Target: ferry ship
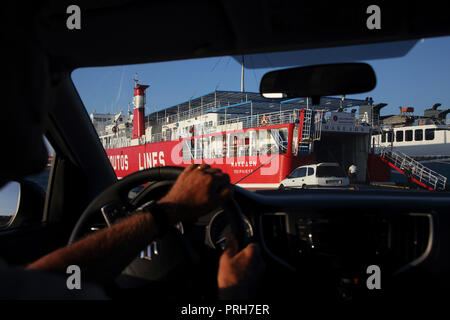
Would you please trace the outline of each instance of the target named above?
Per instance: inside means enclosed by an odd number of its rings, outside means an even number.
[[[369,176],[376,181],[389,178],[389,167],[377,160],[377,156],[369,154],[371,127],[357,118],[355,109],[345,113],[344,109],[365,105],[365,100],[323,97],[318,105],[311,105],[311,98],[288,99],[283,101],[263,98],[259,93],[226,91],[216,91],[145,116],[146,91],[149,86],[141,84],[135,78],[133,109],[115,114],[100,114],[95,112],[90,115],[91,120],[119,179],[133,172],[157,166],[186,166],[192,163],[208,163],[230,175],[231,182],[248,189],[258,189],[277,188],[280,182],[293,170],[299,166],[318,162],[338,162],[345,171],[352,163],[358,166],[358,181],[365,182]],[[367,175],[368,164],[375,164],[376,172]]]
[[[450,113],[450,109],[442,110],[437,109],[442,105],[438,103],[425,110],[423,116],[418,116],[414,115],[414,108],[410,107],[400,107],[400,114],[381,117],[379,112],[387,104],[380,104],[372,106],[368,103],[363,109],[361,120],[369,123],[373,128],[372,145],[374,149],[389,148],[401,152],[417,160],[426,160],[450,158],[450,126],[446,120],[446,116]]]

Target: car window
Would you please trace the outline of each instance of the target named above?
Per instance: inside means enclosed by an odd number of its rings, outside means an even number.
[[[394,152],[419,159],[431,156],[427,150],[415,150],[420,141],[436,142],[443,132],[427,127],[435,123],[448,124],[446,109],[450,108],[450,91],[446,89],[450,84],[450,37],[412,40],[406,47],[404,42],[385,43],[385,49],[376,52],[367,59],[340,56],[332,49],[309,50],[236,56],[225,56],[141,64],[77,69],[73,71],[72,78],[117,177],[122,178],[137,171],[160,166],[184,166],[196,162],[206,162],[228,174],[231,181],[246,188],[274,189],[290,174],[292,169],[304,164],[337,163],[345,171],[353,164],[358,166],[355,180],[359,183],[382,182],[397,183],[394,163],[377,166],[372,156],[379,157],[382,149],[388,147]],[[311,97],[296,97],[292,99],[275,99],[264,97],[259,93],[261,80],[267,72],[279,69],[284,60],[286,67],[345,62],[364,62],[373,67],[378,81],[375,89],[367,93],[338,96],[322,97],[317,105],[313,105]],[[450,136],[446,130],[447,142],[434,148],[434,156],[448,156]],[[389,55],[396,46],[403,48],[400,53]],[[439,170],[439,174],[450,177],[450,170]],[[293,171],[290,176],[308,175]],[[359,46],[355,46],[350,52],[358,52]],[[435,108],[435,98],[442,106]],[[426,92],[414,96],[410,92]],[[303,59],[293,59],[296,54]]]
[[[308,176],[314,175],[314,168],[310,167],[308,167]]]
[[[295,177],[299,178],[304,177],[306,176],[307,168],[302,168],[298,169],[297,176]]]
[[[317,167],[317,177],[345,177],[345,174],[341,167],[335,166],[329,166],[323,165]]]
[[[38,214],[42,214],[44,209],[43,204],[45,200],[51,166],[55,155],[54,150],[46,138],[44,137],[45,144],[49,154],[48,162],[46,167],[42,172],[23,178],[20,182],[14,181],[8,183],[0,189],[0,230],[19,227],[26,224],[28,217],[24,214],[28,214],[21,211],[25,201],[28,201],[27,206],[32,207],[39,211]],[[34,201],[37,203],[29,203],[29,201]],[[37,215],[34,211],[32,215]],[[24,198],[26,196],[29,198]]]
[[[296,169],[287,177],[292,178],[296,178],[298,173],[298,169]]]

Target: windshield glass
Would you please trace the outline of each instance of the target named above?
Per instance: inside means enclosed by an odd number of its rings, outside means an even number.
[[[285,178],[298,167],[327,162],[337,163],[340,167],[320,167],[317,176],[328,176],[328,170],[343,177],[352,164],[358,168],[354,178],[356,184],[373,187],[381,181],[383,186],[400,186],[406,189],[446,190],[450,174],[450,135],[448,115],[450,106],[450,58],[450,37],[435,38],[357,46],[330,48],[280,53],[268,53],[240,56],[227,56],[145,64],[76,69],[71,75],[118,179],[138,170],[167,165],[186,166],[190,163],[207,163],[219,168],[230,175],[231,182],[248,189],[276,189]],[[319,104],[313,105],[311,97],[300,97],[293,99],[266,99],[259,94],[259,84],[265,73],[282,67],[356,61],[369,63],[376,73],[377,85],[373,91],[360,94],[322,97]]]
[[[322,165],[317,167],[317,171],[316,176],[319,177],[345,177],[345,174],[343,170],[338,166],[324,165]]]

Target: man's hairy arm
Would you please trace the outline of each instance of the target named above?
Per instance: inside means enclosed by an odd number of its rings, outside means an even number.
[[[103,230],[73,244],[73,245],[59,249],[28,265],[27,269],[32,270],[39,270],[52,272],[65,273],[68,265],[77,265],[82,269],[84,279],[94,279],[99,282],[108,280],[119,274],[139,253],[144,247],[155,239],[158,232],[156,225],[150,213],[146,212],[144,213],[135,215],[118,223],[107,229]]]
[[[73,244],[55,251],[30,264],[26,269],[65,273],[67,266],[74,264],[79,266],[82,270],[84,279],[102,282],[112,279],[122,271],[139,253],[144,248],[156,238],[158,233],[157,226],[150,212],[145,212],[133,216],[122,221],[105,230],[100,231]],[[174,224],[179,221],[199,217],[215,207],[224,203],[230,195],[229,177],[219,170],[203,165],[199,171],[196,165],[190,165],[180,175],[174,185],[166,196],[157,202],[167,215],[169,224]]]

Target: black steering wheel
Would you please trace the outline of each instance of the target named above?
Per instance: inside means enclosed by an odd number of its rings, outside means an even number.
[[[105,190],[90,203],[80,217],[73,230],[69,240],[70,245],[82,237],[87,231],[86,227],[95,215],[102,214],[106,222],[107,226],[111,226],[114,222],[131,214],[139,207],[152,200],[156,201],[167,193],[179,175],[185,169],[181,167],[168,166],[152,168],[136,172],[125,177]],[[244,247],[247,239],[246,235],[245,222],[240,208],[233,196],[223,208],[228,217],[228,221],[231,231],[237,240],[240,248]],[[129,191],[148,182],[152,182],[143,189],[130,201]],[[233,187],[235,193],[239,187]]]

